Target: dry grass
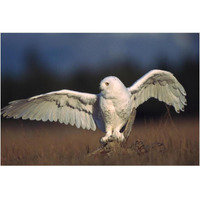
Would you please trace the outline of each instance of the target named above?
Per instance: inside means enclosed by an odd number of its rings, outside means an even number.
[[[95,132],[78,129],[74,127],[62,125],[58,123],[43,123],[30,121],[14,120],[2,120],[1,153],[1,164],[4,165],[111,165],[115,164],[120,165],[199,165],[199,127],[198,118],[183,119],[171,121],[163,117],[162,119],[143,122],[136,121],[128,142],[128,146],[134,145],[137,140],[142,140],[146,147],[156,142],[163,143],[165,147],[165,151],[155,150],[150,149],[147,153],[130,155],[131,154],[124,155],[118,154],[108,158],[102,156],[98,157],[86,157],[87,153],[92,151],[99,147],[99,139],[104,135],[99,130]]]

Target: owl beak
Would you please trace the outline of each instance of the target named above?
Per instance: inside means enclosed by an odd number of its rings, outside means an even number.
[[[103,84],[100,84],[99,88],[101,92],[102,91],[104,90]]]

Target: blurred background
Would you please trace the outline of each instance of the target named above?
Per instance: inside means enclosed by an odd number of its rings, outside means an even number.
[[[199,109],[199,34],[195,33],[146,33],[142,34],[122,33],[83,33],[85,34],[77,33],[36,33],[2,33],[1,39],[1,107],[6,106],[11,100],[26,98],[43,93],[63,89],[68,89],[92,93],[99,93],[99,82],[105,77],[111,75],[117,76],[127,87],[131,85],[144,74],[153,69],[160,69],[172,72],[186,90],[188,105],[183,113],[177,117],[192,117],[198,117]],[[145,119],[151,117],[159,117],[167,112],[164,104],[156,100],[152,99],[147,102],[138,108],[137,119]],[[172,115],[176,116],[174,109],[170,108]]]

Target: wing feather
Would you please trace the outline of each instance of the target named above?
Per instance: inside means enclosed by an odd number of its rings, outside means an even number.
[[[78,110],[75,110],[75,119],[76,127],[79,128],[80,128],[81,124],[80,115],[79,117],[80,113],[78,113]]]
[[[175,108],[176,112],[184,111],[184,106],[187,104],[185,96],[186,96],[186,93],[183,87],[173,75],[169,72],[161,70],[153,70],[146,74],[137,81],[130,87],[128,89],[132,96],[133,107],[137,108],[140,105],[152,97],[157,99],[160,101],[164,102],[169,105],[171,105]]]
[[[38,115],[40,111],[41,107],[41,104],[33,104],[36,106],[33,107],[31,115],[30,120],[37,120],[38,122]]]
[[[85,117],[84,111],[83,113],[81,110],[80,115],[81,126],[84,130],[86,128]]]
[[[72,108],[69,108],[70,124],[70,125],[74,126],[75,122],[75,111],[74,113]]]
[[[89,114],[90,122],[91,130],[95,131],[96,129],[96,127],[92,116],[90,115]]]
[[[63,123],[63,107],[59,107],[58,109],[58,113],[57,118],[58,116],[58,121],[61,123]]]
[[[11,109],[8,113],[7,116],[11,117],[13,116],[15,119],[16,117],[16,119],[21,117],[20,114],[21,116],[24,112],[25,114],[25,112],[27,105],[18,105],[20,106],[13,109],[15,110],[12,110],[12,106],[9,106],[10,110]],[[17,114],[14,112],[16,112],[20,109],[22,110],[22,112]],[[5,114],[2,116],[6,116]]]
[[[69,111],[70,111],[68,106],[67,108],[66,106],[66,113],[64,122],[67,126],[70,122],[70,116]]]
[[[88,113],[85,113],[86,118],[85,122],[86,120],[86,129],[89,130],[91,126],[90,124],[90,120],[89,115]]]
[[[22,119],[26,120],[24,119],[30,119],[30,118],[32,111],[35,107],[35,105],[33,104],[28,105],[30,104],[25,104],[27,105],[27,109],[26,110],[22,116]]]
[[[51,103],[50,102],[46,102],[45,105],[45,109],[44,107],[43,111],[44,109],[42,117],[42,121],[44,121],[44,122],[49,120],[50,121],[52,120],[50,118],[51,114],[50,116],[51,112],[51,109],[48,108],[51,107]]]

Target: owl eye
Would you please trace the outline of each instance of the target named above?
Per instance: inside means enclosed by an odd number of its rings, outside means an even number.
[[[105,85],[108,86],[109,84],[109,82],[105,82]]]

